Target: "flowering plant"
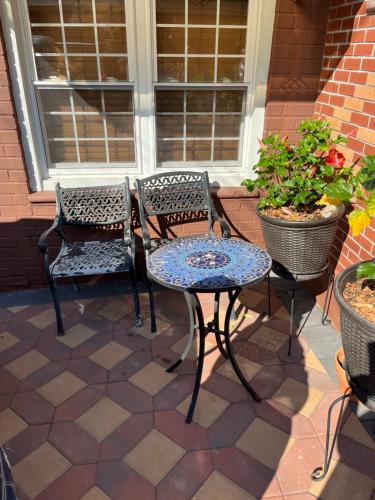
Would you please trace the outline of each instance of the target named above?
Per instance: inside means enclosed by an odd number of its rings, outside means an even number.
[[[258,178],[245,180],[241,183],[251,192],[257,188],[266,194],[259,200],[259,209],[270,207],[275,209],[279,208],[301,212],[310,213],[319,208],[317,204],[322,198],[328,185],[338,181],[350,183],[353,176],[351,167],[345,166],[345,159],[342,153],[337,150],[336,146],[347,141],[344,135],[339,134],[334,138],[332,129],[327,120],[303,120],[297,130],[303,136],[297,143],[290,143],[287,136],[282,138],[278,135],[270,134],[260,142],[259,159],[254,170]]]

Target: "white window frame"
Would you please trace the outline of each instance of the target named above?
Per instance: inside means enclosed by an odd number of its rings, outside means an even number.
[[[27,23],[27,10],[26,0],[3,0],[0,4],[0,11],[6,44],[15,104],[19,123],[31,188],[35,191],[52,190],[57,180],[66,186],[80,186],[122,182],[126,174],[132,179],[175,168],[208,169],[210,174],[210,180],[222,186],[238,186],[244,176],[251,175],[250,167],[257,161],[258,139],[263,136],[267,83],[272,41],[276,0],[249,0],[248,31],[246,46],[245,80],[249,84],[237,83],[229,85],[234,88],[247,88],[246,97],[246,108],[243,126],[241,163],[238,167],[226,168],[222,165],[208,167],[202,164],[199,168],[195,162],[170,165],[166,168],[157,167],[156,158],[156,149],[154,88],[173,88],[177,85],[155,83],[155,68],[154,9],[152,0],[126,0],[128,53],[139,56],[128,57],[130,86],[134,86],[136,164],[121,165],[109,164],[104,168],[95,164],[91,167],[77,168],[48,170],[43,137],[35,94],[31,78],[34,63],[31,51],[31,38]],[[194,87],[214,88],[211,84],[201,83]],[[228,84],[215,84],[215,88],[223,87],[228,89]],[[112,84],[106,83],[106,89]]]

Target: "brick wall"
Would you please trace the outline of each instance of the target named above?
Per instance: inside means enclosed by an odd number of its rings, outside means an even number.
[[[350,134],[347,144],[340,148],[348,160],[352,161],[364,155],[375,154],[375,15],[370,16],[366,15],[366,2],[349,0],[331,0],[330,5],[328,25],[320,84],[320,91],[315,108],[315,116],[327,117],[334,128],[344,134]],[[333,261],[337,262],[336,273],[353,264],[363,260],[371,259],[375,254],[375,222],[359,238],[353,238],[348,229],[346,222],[342,220],[332,254]],[[336,323],[338,322],[338,306],[333,302],[330,314]],[[320,294],[319,303],[324,298]]]
[[[326,30],[329,1],[325,0],[301,0],[297,2],[290,0],[277,0],[275,20],[268,85],[265,126],[265,132],[280,132],[291,137],[295,137],[295,129],[303,118],[312,116],[319,88],[319,82]]]

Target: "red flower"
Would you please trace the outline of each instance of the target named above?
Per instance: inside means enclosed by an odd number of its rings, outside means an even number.
[[[325,163],[332,166],[337,169],[339,169],[343,167],[345,162],[345,158],[344,155],[335,149],[331,149],[325,159]]]

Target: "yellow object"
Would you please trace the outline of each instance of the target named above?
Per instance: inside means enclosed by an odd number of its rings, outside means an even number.
[[[366,211],[360,209],[356,209],[348,215],[348,220],[349,224],[355,237],[360,235],[361,232],[371,223],[371,219]]]
[[[316,205],[333,205],[337,206],[341,204],[341,201],[329,198],[324,194],[319,201],[316,202]]]

